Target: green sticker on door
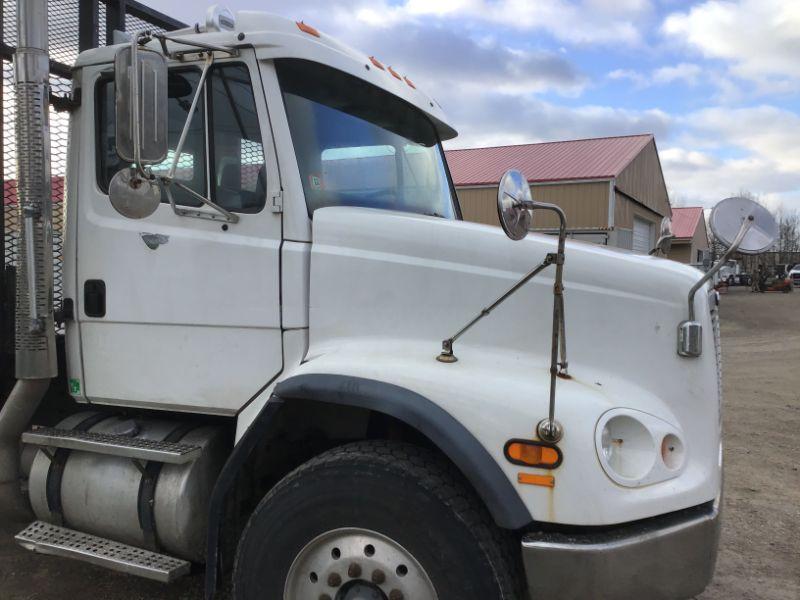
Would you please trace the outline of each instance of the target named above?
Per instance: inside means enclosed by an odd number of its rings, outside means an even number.
[[[75,395],[79,395],[81,392],[81,388],[79,379],[73,378],[69,378],[69,388],[70,394]]]

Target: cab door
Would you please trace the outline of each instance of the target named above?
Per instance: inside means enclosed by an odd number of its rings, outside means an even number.
[[[259,72],[252,52],[244,50],[239,57],[214,61],[177,165],[176,179],[239,217],[236,223],[176,214],[165,195],[153,216],[134,221],[116,213],[107,196],[109,180],[123,165],[114,150],[114,83],[108,66],[85,74],[84,102],[92,102],[95,118],[81,118],[83,147],[97,150],[81,154],[77,224],[76,317],[79,327],[84,380],[81,395],[91,402],[219,414],[234,414],[282,369],[280,274],[281,213],[270,210],[273,198],[279,195],[280,181]],[[166,161],[152,170],[167,172],[200,77],[201,67],[188,63],[169,69],[169,151]],[[189,193],[173,187],[175,202],[190,215],[215,212]]]

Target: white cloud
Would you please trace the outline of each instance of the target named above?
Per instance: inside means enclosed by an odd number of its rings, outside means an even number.
[[[448,145],[453,148],[494,145],[646,133],[653,133],[658,137],[669,136],[674,120],[662,111],[656,109],[644,110],[626,110],[606,106],[588,105],[566,107],[529,97],[494,94],[487,94],[467,103],[450,103],[451,97],[447,97],[451,119],[460,135]]]
[[[649,0],[584,0],[580,2],[569,2],[565,0],[540,0],[533,2],[526,0],[409,0],[397,5],[389,4],[388,0],[376,0],[355,8],[354,14],[363,22],[376,27],[387,27],[403,22],[434,17],[498,25],[521,31],[543,31],[562,41],[577,44],[639,44],[642,40],[640,23],[650,15],[652,7]]]
[[[798,86],[788,84],[785,79],[800,80],[800,2],[784,0],[740,0],[736,2],[723,2],[719,0],[709,0],[686,11],[670,14],[664,21],[662,28],[664,34],[698,51],[707,58],[724,60],[731,63],[731,71],[734,75],[756,82],[763,90],[776,91],[789,88],[796,90]]]
[[[699,77],[702,73],[702,69],[699,65],[690,63],[681,63],[673,66],[665,66],[654,70],[652,76],[653,82],[657,84],[667,84],[679,81],[692,85],[696,84]]]
[[[644,73],[630,69],[616,69],[608,73],[608,78],[615,80],[627,80],[633,83],[636,88],[643,88],[658,85],[666,85],[680,82],[690,85],[696,85],[703,70],[699,65],[691,63],[678,63],[680,64],[660,67],[648,73]]]
[[[792,150],[800,137],[800,115],[771,106],[765,105],[747,108],[712,107],[689,114],[679,124],[687,129],[679,138],[679,144],[661,149],[660,154],[665,175],[671,190],[681,197],[707,206],[741,189],[750,190],[776,206],[781,203],[789,208],[800,208],[800,158]]]

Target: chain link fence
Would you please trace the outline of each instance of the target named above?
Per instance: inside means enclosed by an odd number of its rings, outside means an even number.
[[[136,31],[144,29],[164,31],[180,28],[185,25],[132,0],[50,0],[48,5],[51,100],[50,113],[51,179],[53,210],[54,309],[60,308],[63,297],[63,253],[65,208],[68,202],[65,192],[69,113],[64,109],[72,88],[71,69],[80,51],[110,43],[113,30]],[[0,248],[4,257],[0,274],[0,376],[13,372],[14,334],[14,307],[16,272],[20,257],[18,245],[21,219],[17,199],[17,180],[13,56],[17,38],[17,0],[3,0],[0,16],[0,58],[2,62],[2,86],[0,90],[0,140],[2,144],[0,155],[0,179],[3,185],[3,208],[0,226]]]

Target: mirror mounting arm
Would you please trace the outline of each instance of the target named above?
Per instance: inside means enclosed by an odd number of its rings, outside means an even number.
[[[175,42],[174,43],[201,49],[207,51],[211,54],[214,52],[222,52],[227,54],[232,57],[239,56],[239,50],[233,47],[211,44],[183,38],[173,37],[167,34],[158,33],[151,36],[159,41],[163,54],[169,58],[181,60],[184,55],[197,53],[197,50],[182,50],[170,52],[167,47],[167,41]]]
[[[736,252],[745,236],[753,224],[754,218],[752,214],[744,219],[736,237],[726,252],[719,260],[715,266],[710,269],[700,280],[698,280],[690,290],[688,296],[688,307],[689,321],[695,321],[694,298],[698,290],[720,270],[731,256]]]
[[[492,311],[531,279],[547,267],[555,263],[557,259],[556,254],[552,253],[548,253],[542,262],[524,276],[496,300],[491,304],[484,308],[470,321],[455,334],[442,342],[442,351],[436,358],[441,362],[452,363],[458,360],[453,351],[453,344],[465,333],[481,320],[485,317],[489,315]]]
[[[702,353],[702,324],[695,320],[695,312],[694,301],[696,293],[722,268],[727,261],[738,249],[745,236],[753,226],[755,217],[751,214],[745,217],[735,238],[726,252],[709,271],[694,284],[688,294],[688,319],[678,324],[678,336],[677,351],[680,356],[691,358],[699,357]]]

